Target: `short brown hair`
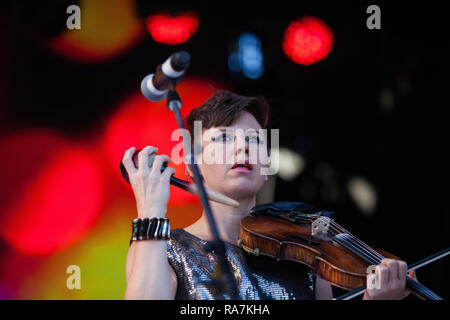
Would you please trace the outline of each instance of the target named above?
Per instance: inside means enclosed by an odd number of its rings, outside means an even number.
[[[267,128],[269,123],[270,111],[269,105],[264,97],[251,97],[241,96],[224,90],[214,91],[213,95],[200,106],[192,110],[186,118],[186,122],[187,128],[191,134],[192,143],[194,140],[194,121],[202,121],[202,129],[208,129],[219,126],[228,126],[236,120],[244,110],[253,115],[263,129]]]

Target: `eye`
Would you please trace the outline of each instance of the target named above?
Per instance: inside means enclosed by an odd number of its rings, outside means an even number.
[[[221,135],[214,137],[212,137],[212,141],[214,142],[218,141],[216,142],[228,142],[232,141],[232,137],[229,135],[225,133],[222,133]]]
[[[247,136],[246,139],[247,142],[252,142],[261,143],[263,142],[260,138],[259,136]]]

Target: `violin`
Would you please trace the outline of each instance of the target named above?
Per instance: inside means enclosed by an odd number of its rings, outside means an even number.
[[[400,260],[397,256],[382,250],[370,247],[334,221],[334,212],[317,209],[308,204],[297,202],[275,202],[254,207],[248,216],[241,220],[238,246],[250,253],[256,255],[264,255],[278,260],[286,260],[301,263],[309,267],[320,277],[334,286],[348,290],[358,289],[360,292],[364,292],[368,270],[374,270],[374,266],[379,264],[383,258]],[[423,285],[415,281],[408,276],[406,280],[406,285],[418,298],[433,300],[443,300],[439,296]],[[449,255],[449,248],[439,255],[444,256]],[[436,255],[430,261],[437,260]]]

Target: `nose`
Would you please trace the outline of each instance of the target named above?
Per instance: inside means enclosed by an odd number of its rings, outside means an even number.
[[[235,155],[236,157],[244,155],[244,157],[249,154],[249,143],[250,142],[246,141],[245,136],[243,136],[237,135],[235,138]]]

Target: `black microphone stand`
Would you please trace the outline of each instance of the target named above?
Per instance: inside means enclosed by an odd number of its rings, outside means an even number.
[[[178,79],[171,82],[167,98],[167,106],[175,115],[178,125],[182,132],[183,136],[185,150],[184,154],[186,157],[186,153],[189,149],[191,157],[190,159],[194,175],[194,180],[198,188],[200,200],[205,211],[214,240],[212,245],[209,250],[217,253],[218,261],[218,265],[215,266],[214,285],[219,292],[224,289],[229,291],[231,300],[239,300],[239,297],[236,284],[232,276],[230,267],[225,255],[225,243],[220,239],[217,228],[208,199],[202,179],[201,180],[199,170],[195,160],[195,154],[197,150],[190,150],[191,148],[187,149],[186,150],[187,144],[185,137],[185,130],[182,117],[181,118],[180,109],[182,105],[181,100],[175,88],[179,79]]]

